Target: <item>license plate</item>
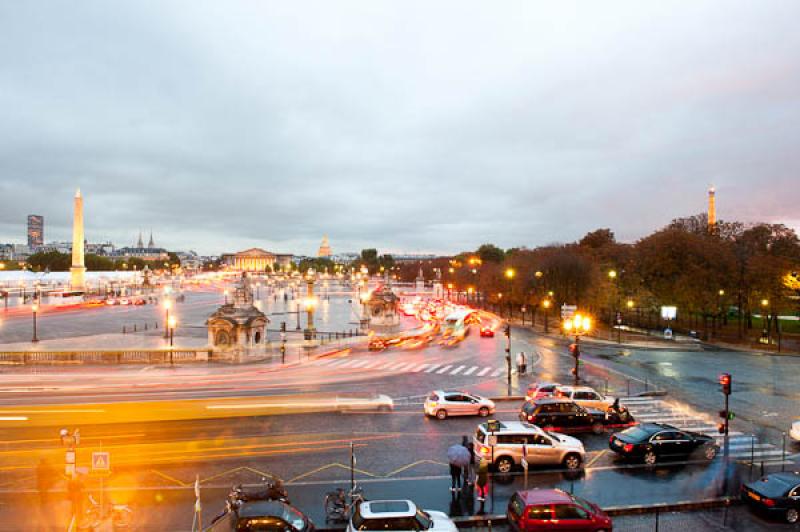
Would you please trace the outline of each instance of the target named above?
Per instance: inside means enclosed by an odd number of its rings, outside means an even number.
[[[749,493],[748,491],[748,496],[753,499],[757,501],[761,501],[761,497],[757,494],[751,491]]]

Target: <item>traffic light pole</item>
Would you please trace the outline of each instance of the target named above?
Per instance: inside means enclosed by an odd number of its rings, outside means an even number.
[[[505,352],[506,350],[507,377],[507,395],[511,396],[512,391],[511,374],[512,369],[511,360],[511,335],[510,324],[506,323],[505,332],[507,338],[506,347]]]
[[[580,380],[579,373],[580,345],[579,347],[579,335],[576,334],[575,339],[575,344],[574,367],[574,384],[577,386]]]
[[[727,458],[729,455],[729,423],[730,419],[729,402],[729,394],[724,394],[725,398],[725,404],[724,411],[725,409],[724,432],[724,456]]]

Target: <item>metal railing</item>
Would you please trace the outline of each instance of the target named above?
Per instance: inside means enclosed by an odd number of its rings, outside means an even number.
[[[213,357],[213,350],[207,349],[166,349],[132,349],[110,350],[64,350],[42,351],[0,351],[0,364],[32,365],[43,364],[166,364],[194,362],[204,362],[211,361]]]

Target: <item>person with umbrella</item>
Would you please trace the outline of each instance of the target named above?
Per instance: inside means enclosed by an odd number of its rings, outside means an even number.
[[[450,490],[453,492],[460,491],[461,487],[462,467],[468,467],[471,457],[469,452],[462,444],[456,444],[448,447],[447,454],[451,478],[451,486]]]

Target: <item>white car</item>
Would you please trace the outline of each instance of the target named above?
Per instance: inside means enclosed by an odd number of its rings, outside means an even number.
[[[335,399],[336,410],[341,412],[354,411],[367,411],[390,412],[394,409],[394,404],[392,398],[384,394],[371,393],[367,392],[353,392],[351,393],[342,393],[337,395]]]
[[[363,502],[355,509],[347,527],[347,532],[377,531],[383,532],[389,530],[393,532],[403,531],[414,532],[424,531],[441,532],[456,532],[457,528],[454,522],[443,512],[430,510],[420,510],[411,500],[377,500]]]
[[[614,397],[604,396],[592,388],[585,386],[558,386],[555,391],[554,396],[556,397],[569,399],[581,406],[605,411],[614,404]]]
[[[486,417],[494,413],[496,409],[495,403],[489,399],[481,396],[460,391],[451,391],[435,390],[429,394],[424,403],[424,411],[426,415],[442,420],[450,416],[469,415],[477,415],[482,417]]]
[[[796,441],[800,441],[800,421],[796,421],[792,423],[791,428],[789,432],[789,436],[794,440]]]

